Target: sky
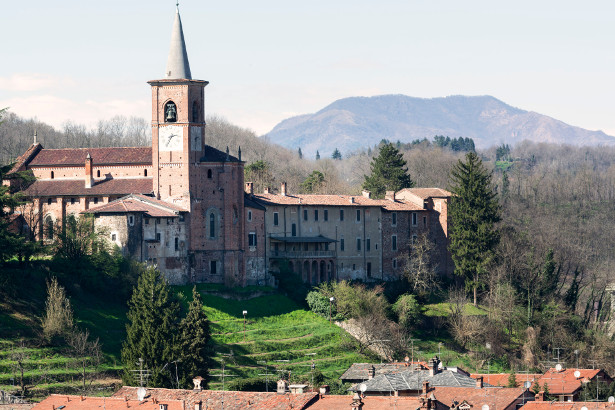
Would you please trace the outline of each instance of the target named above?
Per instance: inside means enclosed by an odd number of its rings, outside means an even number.
[[[396,94],[430,98],[452,95],[491,95],[515,107],[548,115],[572,125],[615,135],[615,1],[539,0],[492,1],[474,0],[292,0],[230,1],[181,0],[179,5],[193,79],[209,80],[206,90],[206,115],[219,115],[262,136],[282,120],[292,116],[316,112],[342,97]],[[151,118],[151,93],[147,81],[164,77],[176,0],[114,0],[94,1],[72,0],[4,1],[2,5],[0,84],[0,108],[6,107],[24,118],[35,117],[58,128],[68,121],[93,126],[97,121],[119,115]]]

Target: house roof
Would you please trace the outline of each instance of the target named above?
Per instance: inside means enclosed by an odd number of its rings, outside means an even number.
[[[93,165],[122,164],[136,164],[151,165],[152,161],[152,147],[107,147],[105,148],[77,148],[55,149],[41,149],[38,153],[27,165],[31,167],[56,166],[84,166],[87,155],[90,154]]]
[[[34,143],[19,157],[17,159],[11,170],[8,171],[5,176],[9,176],[15,172],[24,171],[26,164],[28,164],[37,153],[42,149],[42,145],[39,143]]]
[[[201,391],[178,389],[172,389],[152,388],[147,390],[148,395],[145,398],[154,398],[161,401],[166,400],[185,400],[187,409],[193,409],[196,403],[202,402],[205,408],[221,408],[223,400],[225,409],[276,410],[285,410],[290,408],[297,409],[305,409],[309,403],[317,399],[318,393],[284,394],[280,394],[273,392],[216,391],[208,390]],[[136,399],[137,387],[132,387],[124,386],[112,396],[130,399]]]
[[[407,409],[417,409],[421,407],[421,403],[418,397],[402,397],[368,396],[361,399],[363,405],[360,409],[365,410],[388,410],[392,408]],[[310,410],[321,410],[350,409],[353,399],[351,395],[326,395],[320,397],[317,401],[307,407]]]
[[[151,397],[140,401],[136,398],[127,400],[121,397],[95,397],[66,395],[52,394],[32,408],[35,410],[54,410],[60,408],[64,410],[93,409],[99,408],[109,410],[115,410],[131,408],[136,408],[140,410],[160,410],[160,404],[166,404],[168,410],[184,410],[184,402],[181,400],[171,399],[167,399],[156,401]]]
[[[247,207],[251,208],[265,211],[266,209],[265,207],[256,201],[252,199],[250,195],[248,194],[244,194],[244,206]]]
[[[140,194],[149,194],[153,192],[153,178],[139,178],[107,179],[94,182],[92,188],[85,188],[85,182],[83,179],[71,180],[65,180],[61,179],[55,180],[37,180],[24,191],[25,195],[31,197],[62,196],[92,196],[115,195]]]
[[[340,380],[344,381],[353,380],[368,380],[369,376],[369,369],[373,366],[375,370],[375,374],[378,375],[386,373],[397,373],[409,370],[410,367],[417,366],[422,369],[428,369],[428,364],[425,362],[399,362],[397,363],[377,363],[373,364],[369,363],[354,363],[340,376]]]
[[[615,409],[615,404],[606,402],[572,402],[550,401],[534,401],[526,403],[523,407],[524,410],[582,410],[585,406],[588,410],[607,409]]]
[[[439,188],[406,188],[399,191],[399,193],[408,192],[417,196],[423,199],[426,199],[434,197],[439,198],[451,197],[452,193],[446,190]]]
[[[484,382],[488,383],[494,386],[508,387],[508,380],[510,376],[510,373],[501,373],[499,374],[470,374],[470,378],[471,377],[475,379],[479,377],[483,377]],[[517,385],[517,387],[523,387],[523,383],[526,381],[534,382],[534,381],[542,376],[542,374],[533,374],[519,373],[515,374]]]
[[[573,394],[582,387],[582,383],[592,380],[601,373],[610,380],[610,377],[600,369],[583,369],[567,368],[558,372],[555,368],[551,368],[537,380],[541,387],[546,383],[550,394]],[[580,373],[578,379],[574,374],[577,370]]]
[[[81,213],[103,214],[142,213],[150,217],[172,217],[177,216],[178,212],[186,212],[188,211],[177,206],[155,198],[136,194],[132,194],[105,204],[91,208]]]
[[[424,208],[410,201],[392,201],[384,199],[377,200],[362,196],[342,195],[287,195],[280,195],[269,193],[254,195],[254,197],[263,204],[271,206],[282,205],[303,205],[322,206],[379,207],[391,211],[422,211]]]
[[[419,370],[417,371],[409,370],[397,373],[386,373],[378,375],[372,379],[363,382],[366,386],[368,392],[385,392],[411,390],[418,391],[423,389],[423,382],[428,381],[430,386],[469,387],[476,387],[476,381],[465,374],[448,370],[443,370],[430,377],[430,372],[426,370]],[[349,390],[359,391],[359,386],[354,386]],[[484,386],[489,387],[493,387],[485,382]]]
[[[464,401],[471,405],[473,409],[481,409],[484,404],[488,405],[492,409],[505,409],[526,393],[526,400],[534,396],[523,388],[512,388],[492,387],[488,388],[466,387],[435,387],[429,390],[429,394],[433,394],[436,400],[448,407],[452,407],[453,402],[460,403]]]

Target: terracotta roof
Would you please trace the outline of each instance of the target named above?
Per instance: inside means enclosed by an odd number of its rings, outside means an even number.
[[[522,408],[525,410],[580,410],[584,407],[589,410],[602,409],[615,409],[615,404],[604,402],[571,402],[549,401],[533,401],[525,404]]]
[[[318,393],[288,394],[278,394],[275,392],[252,392],[230,391],[218,391],[206,390],[200,391],[177,389],[171,389],[153,388],[147,390],[148,398],[155,398],[159,400],[185,400],[187,409],[194,409],[194,405],[199,402],[203,402],[204,408],[221,408],[224,400],[224,409],[277,410],[285,410],[290,408],[297,409],[305,409],[310,402],[317,399]],[[132,387],[124,386],[113,395],[113,397],[126,397],[129,399],[136,399],[137,387]]]
[[[439,188],[406,188],[399,191],[401,193],[405,191],[413,194],[423,199],[427,199],[433,197],[443,198],[444,197],[451,197],[452,193],[446,190]]]
[[[549,394],[574,394],[577,390],[581,389],[583,381],[592,381],[599,373],[604,372],[600,369],[581,369],[567,368],[559,372],[555,369],[551,368],[537,380],[541,387],[546,383],[548,386]],[[574,376],[575,371],[579,371],[580,376],[578,378]],[[609,379],[608,375],[604,374]]]
[[[375,374],[378,375],[386,373],[397,373],[408,370],[410,368],[418,366],[421,369],[429,369],[427,362],[421,361],[417,362],[376,363],[374,364],[368,363],[354,363],[340,376],[340,380],[344,381],[353,380],[367,380],[369,377],[369,369],[373,366],[375,370]]]
[[[153,178],[127,178],[125,179],[107,179],[95,182],[92,188],[85,188],[85,182],[83,179],[75,180],[37,180],[24,191],[24,194],[30,197],[65,196],[93,196],[138,194],[149,194],[153,192]]]
[[[136,408],[140,410],[160,410],[160,404],[166,404],[168,410],[184,410],[184,402],[180,400],[167,400],[155,401],[151,398],[145,398],[142,402],[135,398],[131,400],[127,400],[117,397],[94,397],[53,394],[48,397],[33,407],[34,410],[49,410],[61,408],[65,410],[82,409],[92,409],[99,408],[109,410],[115,410],[131,408]]]
[[[42,149],[42,145],[39,143],[35,143],[28,148],[24,154],[17,158],[16,162],[9,172],[7,172],[7,176],[13,173],[25,170],[25,166],[32,158],[35,155]]]
[[[325,206],[352,206],[356,207],[361,206],[366,206],[379,207],[391,211],[421,211],[423,208],[414,203],[407,201],[392,201],[384,199],[379,200],[367,198],[363,196],[339,195],[288,195],[266,194],[262,194],[254,195],[254,198],[263,204],[272,206],[279,205],[302,205]]]
[[[362,399],[363,406],[360,408],[363,410],[388,410],[392,408],[407,409],[420,409],[421,403],[418,397],[405,397],[367,396]],[[319,410],[350,409],[353,399],[351,395],[339,396],[341,395],[326,395],[321,397],[315,402],[306,408],[310,410]]]
[[[525,394],[527,399],[533,399],[533,395],[524,388],[513,388],[491,387],[480,388],[464,387],[435,387],[430,389],[429,394],[433,394],[436,400],[446,406],[451,407],[454,401],[458,403],[465,401],[472,406],[473,409],[481,409],[484,404],[488,405],[492,409],[505,409]]]
[[[176,217],[178,212],[186,212],[188,211],[177,206],[155,198],[142,195],[130,195],[99,206],[93,207],[81,213],[104,214],[129,213],[142,213],[150,217]]]
[[[479,377],[483,377],[484,382],[495,386],[508,387],[508,380],[510,376],[510,373],[501,373],[499,374],[470,374],[470,378],[471,377],[475,379]],[[523,383],[526,381],[534,382],[534,381],[542,376],[542,374],[531,374],[519,373],[515,375],[517,383],[517,387],[523,387]]]
[[[109,164],[142,164],[147,165],[152,163],[152,147],[109,147],[107,148],[78,148],[56,149],[43,149],[30,161],[29,166],[66,166],[73,165],[84,166],[86,158],[89,152],[94,165]]]

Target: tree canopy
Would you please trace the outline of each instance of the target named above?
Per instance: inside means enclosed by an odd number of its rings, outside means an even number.
[[[381,146],[378,156],[374,157],[371,163],[371,172],[370,176],[364,175],[363,189],[371,192],[374,198],[383,198],[387,190],[397,191],[406,188],[411,188],[414,184],[408,172],[407,163],[404,159],[402,153],[391,143],[386,143]]]

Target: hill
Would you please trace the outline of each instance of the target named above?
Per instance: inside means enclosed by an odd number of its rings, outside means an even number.
[[[289,148],[301,147],[305,154],[313,155],[318,149],[321,155],[329,156],[337,146],[344,154],[375,145],[383,139],[405,142],[426,138],[431,139],[436,135],[473,138],[477,148],[485,148],[502,143],[513,144],[525,140],[536,142],[562,143],[574,145],[600,145],[615,144],[615,138],[600,131],[591,131],[570,125],[547,116],[513,107],[491,96],[455,96],[427,99],[398,95],[384,95],[372,97],[353,97],[337,100],[316,113],[289,118],[276,125],[267,135],[269,140]]]

